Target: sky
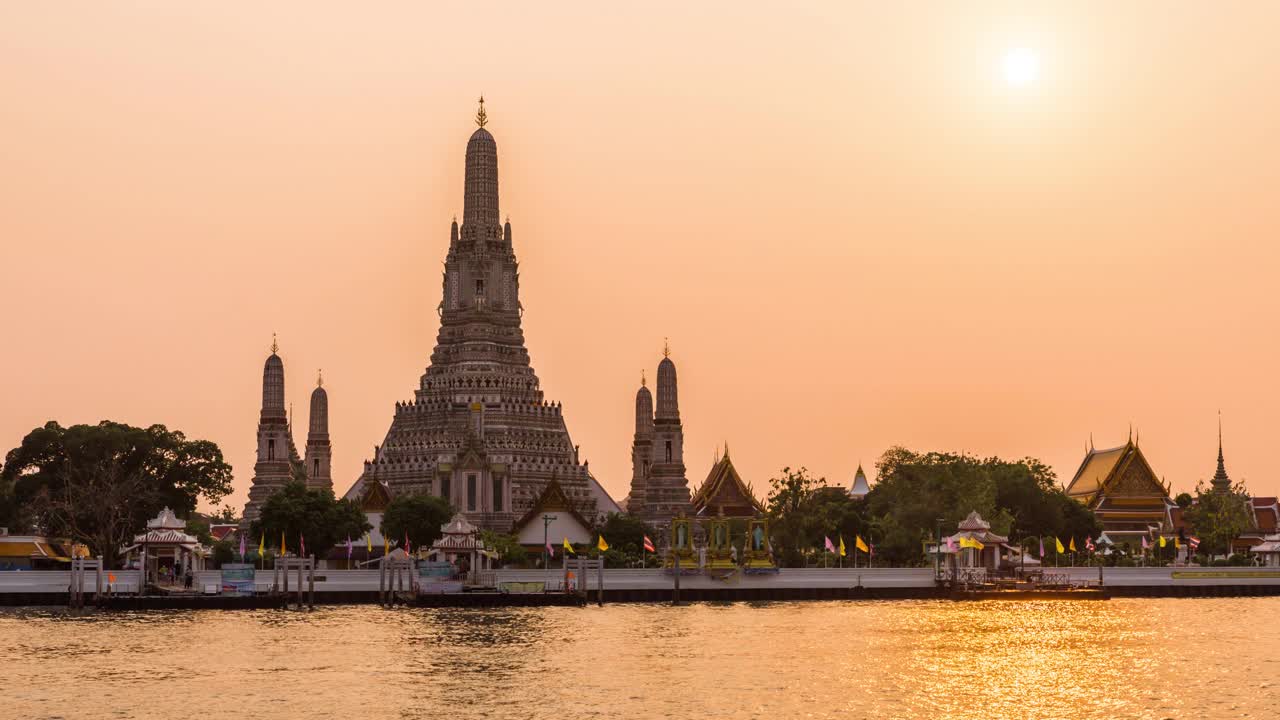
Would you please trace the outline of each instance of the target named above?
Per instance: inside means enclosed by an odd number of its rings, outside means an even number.
[[[277,332],[301,447],[309,395],[321,368],[329,394],[336,491],[346,490],[389,428],[396,400],[409,400],[433,348],[450,219],[461,212],[464,150],[481,93],[499,150],[502,213],[511,217],[530,355],[547,397],[562,403],[571,436],[602,485],[619,499],[628,489],[634,396],[643,369],[653,378],[666,337],[678,368],[690,485],[704,480],[717,447],[728,441],[736,467],[761,495],[782,466],[802,467],[841,485],[891,446],[1043,459],[1069,482],[1091,437],[1098,447],[1124,444],[1131,425],[1154,469],[1180,492],[1213,475],[1220,410],[1229,472],[1256,494],[1280,494],[1280,455],[1273,451],[1280,392],[1275,278],[1280,267],[1279,4],[1125,3],[342,3],[325,2],[0,4],[0,446],[11,448],[44,421],[159,423],[220,444],[236,473],[231,504],[242,506],[251,480],[263,361]]]

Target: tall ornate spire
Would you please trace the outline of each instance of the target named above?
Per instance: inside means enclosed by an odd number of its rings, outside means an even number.
[[[1219,428],[1217,464],[1216,472],[1211,482],[1214,490],[1229,491],[1231,486],[1231,481],[1225,469],[1225,465],[1223,449],[1222,428],[1221,414],[1219,410]]]
[[[275,332],[273,332],[273,339],[271,349],[272,354],[277,354],[279,349],[277,340],[277,336]]]
[[[497,233],[500,228],[498,194],[498,172],[496,142],[486,127],[487,118],[481,98],[481,105],[476,117],[478,128],[471,136],[466,149],[464,211],[463,216],[463,234],[468,236],[468,229],[473,233],[486,234],[482,228],[494,228],[491,232]]]

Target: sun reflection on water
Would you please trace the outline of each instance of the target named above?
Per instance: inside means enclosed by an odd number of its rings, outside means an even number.
[[[734,718],[1113,718],[1265,716],[1280,699],[1280,598],[959,603],[942,601],[704,604],[686,606],[620,605],[583,609],[417,610],[346,607],[299,612],[184,612],[69,615],[51,611],[0,611],[0,661],[10,670],[5,712],[15,717],[173,717],[201,707],[252,708],[279,720],[298,717],[609,718],[669,717]]]

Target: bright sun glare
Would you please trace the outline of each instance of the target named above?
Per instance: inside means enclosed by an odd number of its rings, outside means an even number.
[[[1016,48],[1006,52],[1003,59],[1003,72],[1007,83],[1014,86],[1027,86],[1035,81],[1039,71],[1039,57],[1035,52],[1027,48]]]

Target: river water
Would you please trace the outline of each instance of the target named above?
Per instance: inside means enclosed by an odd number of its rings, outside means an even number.
[[[72,614],[54,609],[0,610],[0,718],[403,718],[1041,718],[1267,718],[1280,710],[1280,597],[1033,602],[868,601],[661,605],[495,610],[386,610],[371,606],[326,607],[311,611],[183,611]]]

